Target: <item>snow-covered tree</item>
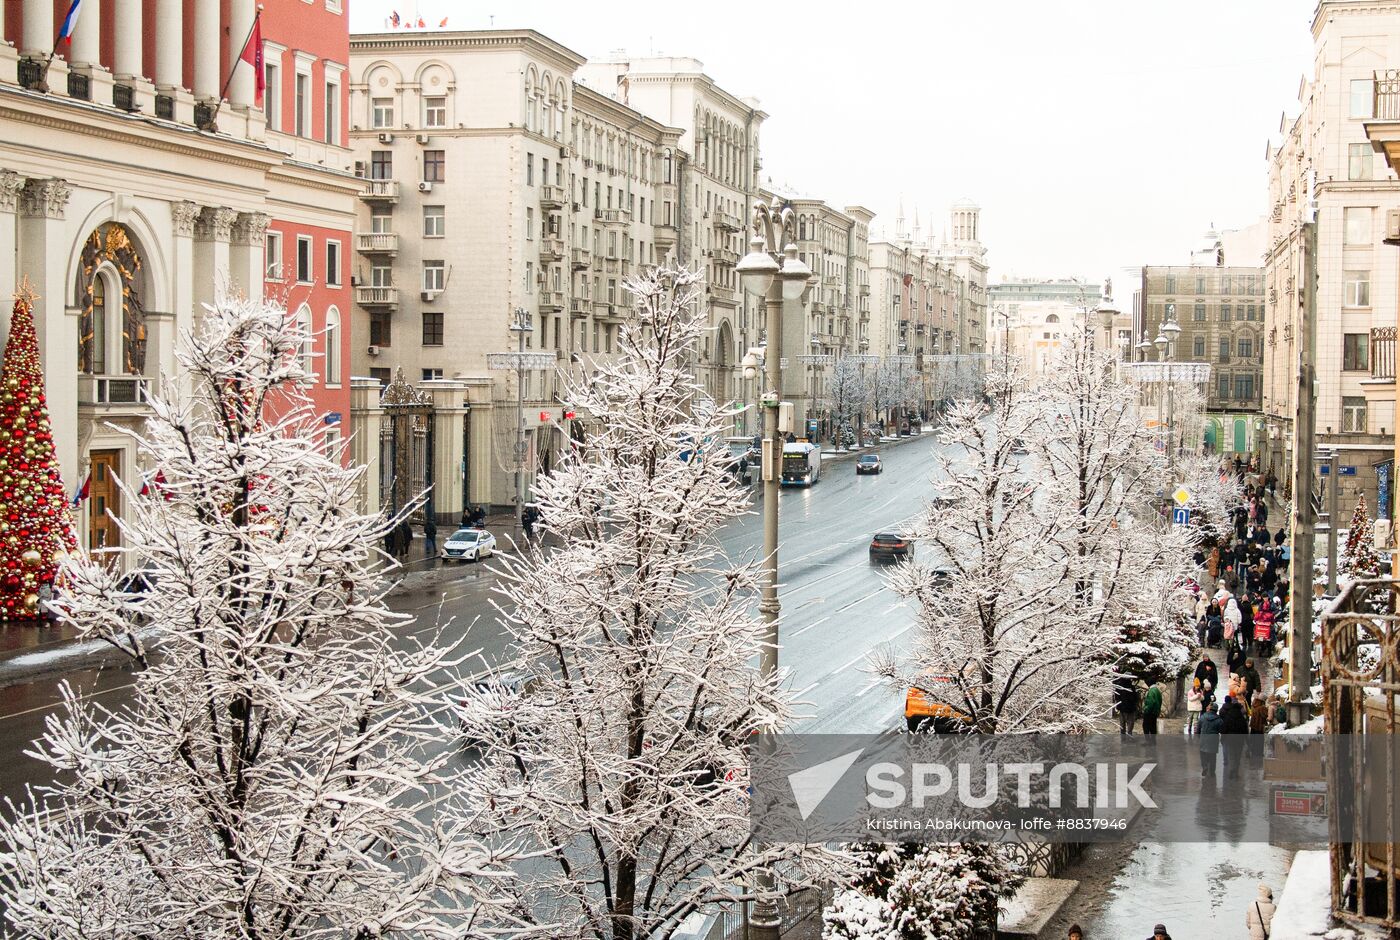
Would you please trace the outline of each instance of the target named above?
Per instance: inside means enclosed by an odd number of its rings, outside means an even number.
[[[0,888],[12,936],[57,939],[475,937],[477,917],[505,917],[492,905],[493,884],[507,874],[490,846],[467,836],[479,828],[452,797],[451,753],[431,746],[455,652],[404,641],[377,585],[380,539],[395,520],[354,510],[360,468],[345,468],[338,452],[326,453],[304,390],[303,336],[281,307],[231,299],[209,310],[176,350],[181,379],[166,382],[143,432],[133,435],[144,460],[159,471],[159,486],[144,494],[125,480],[121,551],[150,574],[150,587],[124,594],[109,559],[80,554],[64,562],[56,611],[82,636],[103,640],[130,656],[135,668],[130,703],[107,710],[64,685],[64,703],[33,752],[55,770],[57,782],[34,794],[41,806],[11,809],[0,823]]]
[[[1243,503],[1243,487],[1234,473],[1221,472],[1219,456],[1210,454],[1187,454],[1177,458],[1177,474],[1179,481],[1191,493],[1189,504],[1191,528],[1197,539],[1209,542],[1224,539],[1233,532],[1233,511]],[[1285,507],[1279,511],[1278,519],[1285,520],[1289,517]]]
[[[833,421],[833,431],[838,452],[845,449],[846,441],[844,437],[845,429],[849,427],[853,435],[858,430],[859,418],[864,413],[868,399],[868,387],[860,364],[853,356],[845,355],[835,359],[825,383],[825,406]]]
[[[1353,514],[1346,539],[1344,554],[1345,570],[1354,579],[1374,578],[1379,576],[1380,564],[1374,548],[1374,526],[1368,512],[1364,494],[1361,494]]]
[[[786,893],[806,883],[825,851],[796,845],[755,845],[749,833],[746,742],[755,732],[783,727],[791,712],[781,675],[761,676],[755,667],[763,632],[752,612],[757,570],[728,562],[714,537],[718,528],[747,510],[747,499],[728,472],[726,455],[691,442],[719,440],[725,415],[706,417],[691,407],[702,391],[684,364],[704,325],[696,310],[696,274],[659,269],[627,284],[635,299],[631,322],[620,330],[619,355],[584,382],[567,383],[565,402],[597,418],[598,430],[535,488],[544,526],[555,544],[547,553],[536,546],[505,565],[501,610],[513,643],[504,709],[497,696],[468,698],[463,720],[483,745],[483,762],[467,784],[469,795],[492,806],[492,828],[527,845],[557,846],[553,859],[517,871],[533,920],[556,926],[553,937],[610,939],[666,936],[685,915],[711,905]],[[773,885],[758,877],[763,868],[776,873]]]
[[[1001,846],[976,843],[923,843],[865,844],[853,848],[859,872],[849,886],[837,890],[823,917],[823,940],[978,940],[992,935],[999,899],[1011,897],[1024,880],[1021,869]]]

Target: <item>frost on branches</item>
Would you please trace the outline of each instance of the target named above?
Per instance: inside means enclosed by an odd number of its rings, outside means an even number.
[[[534,546],[517,559],[504,560],[502,614],[513,637],[512,682],[501,682],[502,695],[468,697],[462,718],[470,736],[483,742],[483,764],[467,783],[469,795],[492,806],[491,828],[528,846],[559,847],[551,861],[516,870],[533,919],[560,924],[553,937],[611,939],[664,935],[692,911],[761,893],[756,872],[772,865],[782,894],[807,883],[825,857],[823,850],[796,845],[757,846],[750,839],[746,742],[753,733],[783,727],[791,710],[780,676],[760,677],[754,667],[763,634],[750,609],[757,592],[755,567],[730,565],[713,536],[718,528],[747,510],[747,496],[735,483],[721,442],[729,415],[695,408],[704,393],[686,366],[704,326],[695,316],[697,274],[660,269],[628,284],[635,298],[631,322],[621,330],[619,356],[585,381],[568,382],[564,398],[570,408],[588,416],[590,433],[535,490],[543,525],[557,545],[547,554]]]
[[[1013,895],[1025,879],[1019,866],[998,846],[979,843],[950,843],[940,844],[898,843],[894,844],[867,844],[853,847],[858,873],[849,887],[838,890],[823,915],[823,940],[978,940],[991,934],[995,927],[998,901]]]
[[[65,703],[34,748],[63,781],[37,795],[49,811],[11,808],[0,824],[0,887],[12,935],[33,938],[324,938],[472,936],[491,899],[483,894],[504,872],[486,847],[465,837],[476,828],[451,798],[435,804],[429,795],[437,785],[452,786],[432,715],[444,697],[434,680],[450,673],[449,652],[404,642],[376,584],[377,544],[394,521],[353,509],[359,472],[324,450],[301,387],[303,336],[279,306],[230,300],[206,311],[197,333],[183,337],[177,354],[182,381],[167,383],[137,444],[162,481],[155,493],[122,487],[132,512],[122,526],[122,550],[152,574],[152,587],[140,595],[118,592],[117,573],[100,559],[79,555],[66,562],[59,614],[83,636],[105,640],[130,655],[136,667],[131,705],[106,710],[64,687]],[[160,653],[148,655],[145,629],[156,636]]]
[[[861,417],[869,400],[869,390],[860,363],[852,355],[844,355],[836,360],[825,380],[825,406],[833,418],[838,452],[855,443]]]

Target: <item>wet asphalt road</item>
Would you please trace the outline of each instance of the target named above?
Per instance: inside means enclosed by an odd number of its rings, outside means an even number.
[[[868,541],[875,531],[892,527],[914,514],[932,491],[934,433],[917,439],[879,448],[886,470],[880,475],[855,476],[853,459],[826,462],[821,480],[809,489],[785,489],[781,496],[780,598],[783,609],[781,664],[792,672],[792,683],[804,704],[802,730],[830,732],[880,731],[900,724],[903,696],[871,678],[865,668],[866,655],[882,644],[898,644],[910,631],[912,618],[883,583],[884,568],[868,561]],[[47,781],[46,767],[24,753],[43,730],[45,716],[54,711],[63,679],[97,703],[113,709],[128,702],[132,676],[125,668],[79,669],[0,689],[0,796],[21,801],[28,785]],[[506,653],[506,638],[489,604],[494,579],[487,565],[463,565],[437,586],[404,591],[390,599],[393,609],[412,614],[416,621],[405,632],[423,637],[442,626],[446,640],[463,640],[466,649],[480,649],[483,661],[494,662]],[[755,500],[753,511],[721,532],[722,545],[733,556],[761,552],[761,500]]]

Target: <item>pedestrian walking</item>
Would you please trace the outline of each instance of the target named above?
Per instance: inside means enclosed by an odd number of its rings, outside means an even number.
[[[437,535],[437,528],[435,523],[430,515],[425,522],[424,528],[425,550],[427,557],[431,559],[436,559],[438,550],[436,537]]]
[[[1172,940],[1164,925],[1159,923],[1154,926],[1152,936],[1146,940]]]
[[[1158,735],[1158,719],[1162,710],[1163,698],[1161,688],[1156,684],[1151,684],[1143,697],[1141,709],[1143,735]]]
[[[1131,677],[1121,675],[1115,682],[1114,692],[1115,698],[1115,709],[1117,713],[1121,735],[1132,735],[1139,710],[1139,698],[1137,689]]]
[[[1077,923],[1070,926],[1067,936],[1067,940],[1084,940],[1084,934],[1082,928]]]
[[[1258,887],[1258,893],[1256,898],[1251,904],[1246,914],[1246,924],[1249,931],[1250,940],[1267,940],[1271,935],[1272,920],[1276,910],[1271,889],[1268,885],[1261,883]]]
[[[1187,720],[1185,733],[1189,735],[1197,733],[1204,702],[1204,692],[1201,679],[1193,678],[1191,685],[1186,694],[1186,702]]]
[[[1212,690],[1218,687],[1218,670],[1215,664],[1207,652],[1202,650],[1201,659],[1194,672],[1194,678],[1200,680],[1205,690]]]
[[[1253,702],[1256,696],[1262,690],[1262,682],[1253,658],[1246,658],[1241,675],[1245,681],[1246,701]]]
[[[1248,722],[1241,703],[1232,696],[1227,695],[1219,711],[1220,734],[1223,739],[1226,775],[1227,779],[1238,779],[1245,738],[1249,731]]]
[[[1224,627],[1223,636],[1227,645],[1233,641],[1242,623],[1242,615],[1235,597],[1229,597],[1223,615]]]
[[[397,525],[385,532],[383,537],[385,554],[392,558],[397,558],[399,555],[398,549],[399,531]]]
[[[1201,760],[1202,776],[1215,777],[1216,767],[1221,737],[1221,721],[1217,713],[1216,705],[1212,702],[1208,704],[1200,722],[1198,738],[1198,748]]]
[[[1260,611],[1255,615],[1254,640],[1254,652],[1256,656],[1268,657],[1272,655],[1275,615],[1273,605],[1267,599],[1261,603]]]
[[[1256,694],[1252,700],[1249,716],[1249,734],[1254,735],[1261,735],[1267,732],[1269,724],[1270,713],[1266,700],[1262,694]]]
[[[414,535],[411,524],[406,518],[399,524],[399,531],[397,543],[398,555],[399,558],[405,558],[409,553]]]
[[[1226,662],[1227,668],[1232,674],[1232,678],[1237,674],[1242,672],[1248,658],[1244,652],[1237,639],[1230,643],[1227,649],[1227,658]]]

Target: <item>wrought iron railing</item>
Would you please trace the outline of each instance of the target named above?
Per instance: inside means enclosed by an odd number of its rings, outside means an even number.
[[[1400,120],[1400,69],[1385,69],[1374,72],[1372,117],[1377,120]]]
[[[1400,762],[1394,759],[1394,744],[1382,744],[1380,750],[1391,755],[1390,759],[1367,759],[1368,747],[1346,748],[1347,758],[1327,761],[1331,843],[1331,898],[1333,915],[1345,922],[1386,927],[1394,937],[1400,929],[1400,813],[1396,812],[1400,773]],[[1400,582],[1388,579],[1356,581],[1347,586],[1321,617],[1325,730],[1329,740],[1354,740],[1335,736],[1383,735],[1386,742],[1394,739],[1400,695],[1400,618],[1396,613]]]
[[[194,121],[195,125],[198,129],[212,132],[217,130],[217,126],[214,122],[214,108],[208,104],[203,102],[196,102],[194,109]]]
[[[134,95],[134,90],[132,86],[121,84],[117,84],[113,86],[113,105],[117,108],[128,112],[137,110]]]
[[[67,78],[67,88],[69,97],[82,100],[90,100],[91,96],[89,75],[79,72],[69,72]]]
[[[18,64],[17,79],[20,86],[26,89],[40,91],[46,91],[45,83],[46,63],[37,59],[24,58],[19,60]]]
[[[1395,366],[1396,339],[1397,331],[1396,327],[1380,327],[1371,329],[1371,338],[1370,361],[1372,378],[1394,380],[1396,375]]]
[[[175,116],[175,100],[173,96],[167,95],[157,95],[155,99],[155,113],[156,117],[166,120],[174,120]]]

